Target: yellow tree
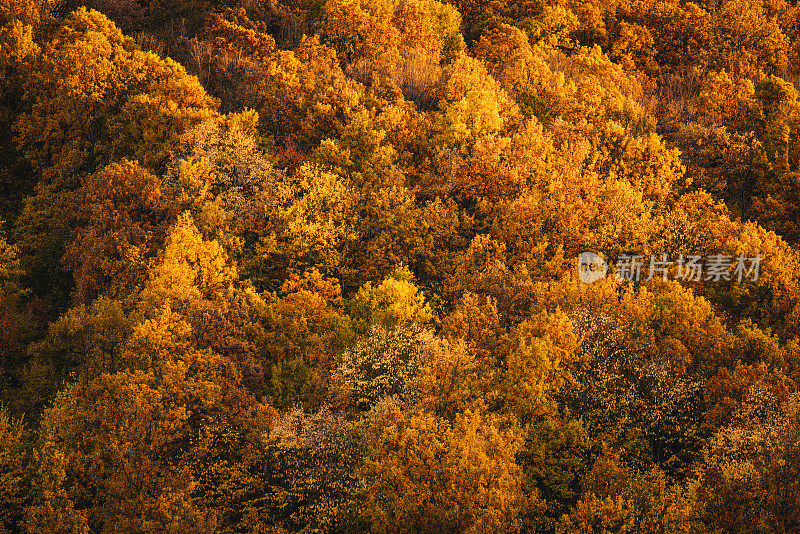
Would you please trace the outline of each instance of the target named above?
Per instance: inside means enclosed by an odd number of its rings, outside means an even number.
[[[81,186],[84,177],[98,170],[115,159],[134,158],[151,171],[166,164],[168,153],[177,146],[179,133],[214,113],[215,103],[192,76],[174,61],[138,50],[131,40],[124,37],[114,24],[98,12],[82,8],[70,14],[42,46],[42,51],[26,84],[24,103],[27,112],[21,114],[15,125],[18,147],[40,179],[34,194],[28,197],[15,227],[26,268],[34,267],[45,286],[58,293],[59,271],[50,266],[63,245],[63,236],[68,234],[65,222],[69,193]]]
[[[413,412],[407,415],[389,407],[378,417],[374,446],[366,463],[368,482],[366,512],[375,532],[519,532],[519,516],[524,507],[536,505],[537,496],[522,494],[520,487],[519,467],[513,462],[517,444],[513,437],[499,430],[490,419],[476,412],[458,415],[453,423],[425,412]]]
[[[98,12],[81,9],[69,15],[44,46],[34,75],[28,80],[25,97],[31,110],[22,116],[16,126],[20,147],[35,169],[42,174],[45,184],[52,184],[59,188],[74,186],[81,174],[92,172],[114,157],[126,156],[138,159],[149,168],[163,164],[166,152],[182,130],[210,113],[215,103],[199,85],[196,78],[187,75],[184,69],[171,60],[162,60],[153,54],[140,51],[106,18]]]
[[[423,294],[414,283],[413,275],[405,265],[399,264],[394,270],[381,284],[374,286],[369,282],[360,288],[348,305],[349,314],[364,326],[378,325],[387,329],[412,325],[424,325],[430,323],[433,318],[433,313]]]
[[[243,267],[255,280],[279,285],[286,276],[286,271],[298,274],[311,267],[334,273],[345,262],[344,251],[347,243],[355,239],[356,233],[351,217],[355,193],[349,181],[336,173],[327,171],[319,165],[306,164],[290,174],[282,176],[275,186],[274,193],[262,209],[266,216],[250,230],[253,237],[253,249],[245,259]]]
[[[196,227],[190,214],[186,212],[180,215],[168,234],[164,250],[158,263],[151,268],[142,296],[145,311],[151,305],[153,310],[170,304],[180,305],[198,298],[210,298],[223,291],[236,280],[237,272],[235,266],[229,264],[226,252],[217,241],[205,241]]]
[[[548,114],[547,108],[557,105],[549,100],[558,97],[559,82],[564,83],[550,67],[545,54],[539,47],[531,45],[526,34],[519,28],[502,24],[481,38],[473,47],[473,54],[485,63],[492,77],[511,95],[521,104],[531,106],[535,98],[540,107],[535,110],[541,116]]]
[[[73,272],[77,300],[86,304],[101,293],[113,298],[123,298],[136,294],[143,285],[150,262],[154,259],[166,236],[166,232],[174,217],[171,199],[163,189],[162,181],[135,163],[125,160],[120,163],[110,165],[87,178],[81,188],[71,198],[69,211],[75,228],[62,262]]]
[[[266,431],[270,410],[255,400],[245,381],[248,370],[235,342],[247,320],[223,309],[222,301],[229,299],[237,276],[219,243],[204,240],[186,213],[173,226],[157,263],[151,268],[134,315],[132,328],[121,344],[109,343],[123,370],[101,369],[99,375],[89,372],[63,390],[43,417],[42,444],[38,466],[43,493],[29,509],[29,523],[41,532],[56,531],[70,515],[98,531],[117,529],[127,530],[207,532],[219,527],[219,505],[202,498],[208,487],[196,483],[231,458],[248,457]],[[90,351],[104,346],[102,317],[91,321],[72,341],[68,316],[62,325],[54,325],[54,338],[80,349],[80,334],[87,334]],[[236,428],[244,441],[226,452],[223,438]],[[228,328],[229,343],[220,342],[213,329],[227,327],[232,321],[240,329]],[[211,302],[231,321],[216,321],[203,304]],[[251,291],[249,305],[263,304]],[[89,360],[99,360],[92,352]]]

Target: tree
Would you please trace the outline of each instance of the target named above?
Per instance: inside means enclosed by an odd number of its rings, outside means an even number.
[[[30,194],[35,183],[31,176],[26,176],[28,169],[15,144],[13,126],[23,109],[22,105],[25,83],[40,53],[40,48],[34,40],[34,21],[30,20],[26,23],[16,18],[21,15],[26,19],[36,19],[39,15],[37,7],[34,2],[16,2],[7,4],[7,9],[23,8],[24,14],[20,13],[14,14],[8,13],[0,19],[3,25],[0,29],[0,96],[0,141],[3,153],[0,175],[0,184],[4,198],[2,209],[5,217],[18,211],[24,197]]]
[[[500,532],[514,532],[519,530],[519,513],[524,506],[536,504],[536,496],[524,496],[520,490],[519,468],[514,462],[515,442],[512,437],[499,431],[493,424],[479,413],[468,412],[458,416],[452,424],[426,412],[417,412],[406,415],[389,407],[376,431],[376,442],[366,464],[369,482],[366,509],[374,531],[381,532],[484,532],[491,529]]]
[[[136,159],[148,170],[162,170],[170,151],[176,147],[181,132],[213,114],[216,105],[194,78],[175,62],[137,49],[131,40],[124,37],[114,24],[98,12],[82,8],[69,15],[44,44],[25,86],[25,112],[20,115],[15,124],[17,147],[40,178],[34,193],[26,199],[21,216],[16,223],[16,233],[21,249],[21,258],[26,269],[40,273],[42,289],[49,291],[69,283],[58,270],[50,266],[63,251],[63,236],[68,235],[67,210],[70,193],[82,186],[84,177],[97,171],[113,160],[124,158]]]
[[[257,222],[249,231],[253,240],[252,249],[247,251],[244,264],[247,274],[266,288],[280,284],[285,277],[287,272],[299,274],[310,268],[320,269],[324,272],[335,272],[340,269],[345,260],[343,252],[348,242],[355,238],[355,230],[349,220],[353,207],[354,193],[348,181],[339,175],[312,164],[306,164],[280,180],[276,185],[274,195],[268,199],[265,208],[267,218]]]
[[[350,315],[364,326],[379,326],[386,329],[393,329],[398,327],[419,325],[423,326],[432,321],[433,313],[423,294],[414,283],[413,275],[406,265],[399,264],[390,275],[379,286],[374,286],[369,282],[360,288],[348,305]]]
[[[324,277],[314,268],[300,276],[295,274],[285,281],[279,294],[266,295],[257,316],[264,328],[262,345],[264,365],[269,383],[267,388],[277,406],[287,408],[301,402],[310,408],[318,408],[328,394],[329,377],[336,362],[335,354],[352,342],[352,331],[350,320],[342,310],[341,290],[338,280]]]
[[[577,341],[566,315],[559,310],[553,314],[542,312],[517,325],[512,336],[512,345],[507,360],[505,392],[508,407],[522,425],[546,414],[550,409],[553,394],[566,382],[571,379],[567,370],[574,361]]]
[[[510,345],[510,336],[508,330],[501,323],[502,318],[497,307],[496,300],[488,296],[467,292],[456,302],[453,311],[441,319],[441,334],[445,339],[456,340],[461,340],[470,346],[477,359],[488,364],[489,369],[502,365]]]
[[[763,384],[753,384],[739,404],[729,425],[719,430],[709,442],[704,456],[702,473],[698,490],[699,515],[708,526],[735,532],[754,532],[758,530],[773,532],[789,532],[796,528],[800,519],[797,514],[798,485],[793,478],[798,469],[796,399],[791,397],[780,403]]]
[[[71,14],[44,45],[41,58],[26,86],[26,98],[31,110],[22,115],[16,125],[19,145],[35,170],[42,173],[45,184],[54,185],[57,189],[73,187],[83,174],[92,173],[115,157],[125,156],[137,159],[150,170],[163,164],[180,131],[212,113],[214,103],[192,76],[172,60],[162,60],[153,54],[137,50],[131,41],[123,36],[115,25],[98,12],[81,9]]]
[[[26,485],[24,481],[25,470],[27,466],[27,451],[23,440],[24,428],[20,421],[11,418],[7,410],[3,406],[0,410],[0,452],[0,507],[3,511],[0,515],[0,532],[9,533],[21,530],[24,516],[24,505],[26,497]]]
[[[237,279],[237,271],[234,265],[230,265],[225,251],[216,240],[206,242],[195,226],[190,213],[184,212],[170,229],[159,261],[151,268],[142,296],[144,304],[157,309],[165,305],[180,305],[198,298],[210,298],[220,293]]]
[[[28,346],[30,358],[22,391],[25,395],[27,410],[37,416],[59,390],[69,383],[78,379],[84,381],[92,379],[102,374],[128,369],[141,368],[143,362],[137,356],[124,352],[124,345],[132,331],[132,324],[119,301],[102,297],[95,300],[88,306],[82,304],[70,309],[49,325],[47,332],[43,339]]]
[[[30,522],[43,532],[58,528],[57,518],[71,517],[85,520],[91,529],[212,531],[218,523],[218,513],[199,496],[192,468],[204,458],[215,458],[217,429],[228,427],[240,429],[246,437],[244,449],[258,442],[266,428],[269,412],[245,386],[240,362],[198,344],[191,313],[203,299],[213,299],[232,283],[236,275],[225,263],[224,254],[216,243],[203,241],[187,216],[183,216],[172,230],[160,262],[152,268],[136,314],[136,320],[120,351],[122,361],[135,362],[132,368],[85,377],[64,389],[43,416],[40,466],[42,483],[48,488],[30,509]],[[220,462],[248,452],[240,449],[231,450]]]
[[[75,229],[64,255],[64,264],[73,271],[77,301],[87,303],[101,293],[113,298],[123,298],[135,294],[143,285],[150,262],[154,260],[166,236],[166,232],[174,217],[173,201],[163,188],[162,181],[134,163],[125,160],[121,163],[112,164],[87,178],[83,185],[72,197],[69,210]]]
[[[430,343],[432,337],[430,332],[413,325],[389,330],[376,325],[367,335],[358,340],[341,354],[341,361],[331,377],[333,394],[339,404],[347,408],[368,411],[385,397],[394,397],[400,402],[412,402],[410,385],[418,373],[421,362],[421,355],[426,345]]]
[[[305,412],[297,408],[279,415],[270,429],[262,461],[265,468],[259,472],[263,485],[252,485],[248,487],[260,509],[249,518],[256,529],[261,528],[267,531],[273,525],[291,532],[309,530],[328,531],[366,528],[360,517],[359,493],[364,489],[360,471],[363,460],[363,452],[355,424],[346,420],[344,416],[324,407],[315,412]],[[267,495],[263,495],[264,486],[273,490]]]

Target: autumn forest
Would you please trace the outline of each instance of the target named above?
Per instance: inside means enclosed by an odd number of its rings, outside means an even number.
[[[800,532],[800,5],[794,0],[208,0],[0,0],[0,533],[87,533],[788,534]],[[605,269],[588,282],[579,257],[589,251]],[[702,271],[686,276],[688,258]]]

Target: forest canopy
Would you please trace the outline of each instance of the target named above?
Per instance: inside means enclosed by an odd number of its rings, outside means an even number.
[[[416,533],[667,534],[800,532],[800,8],[794,0],[443,1],[435,0],[0,0],[0,533]],[[585,284],[579,258],[589,251],[610,270]],[[711,275],[687,276],[685,259],[715,257]],[[619,260],[642,259],[641,274],[623,276]]]

